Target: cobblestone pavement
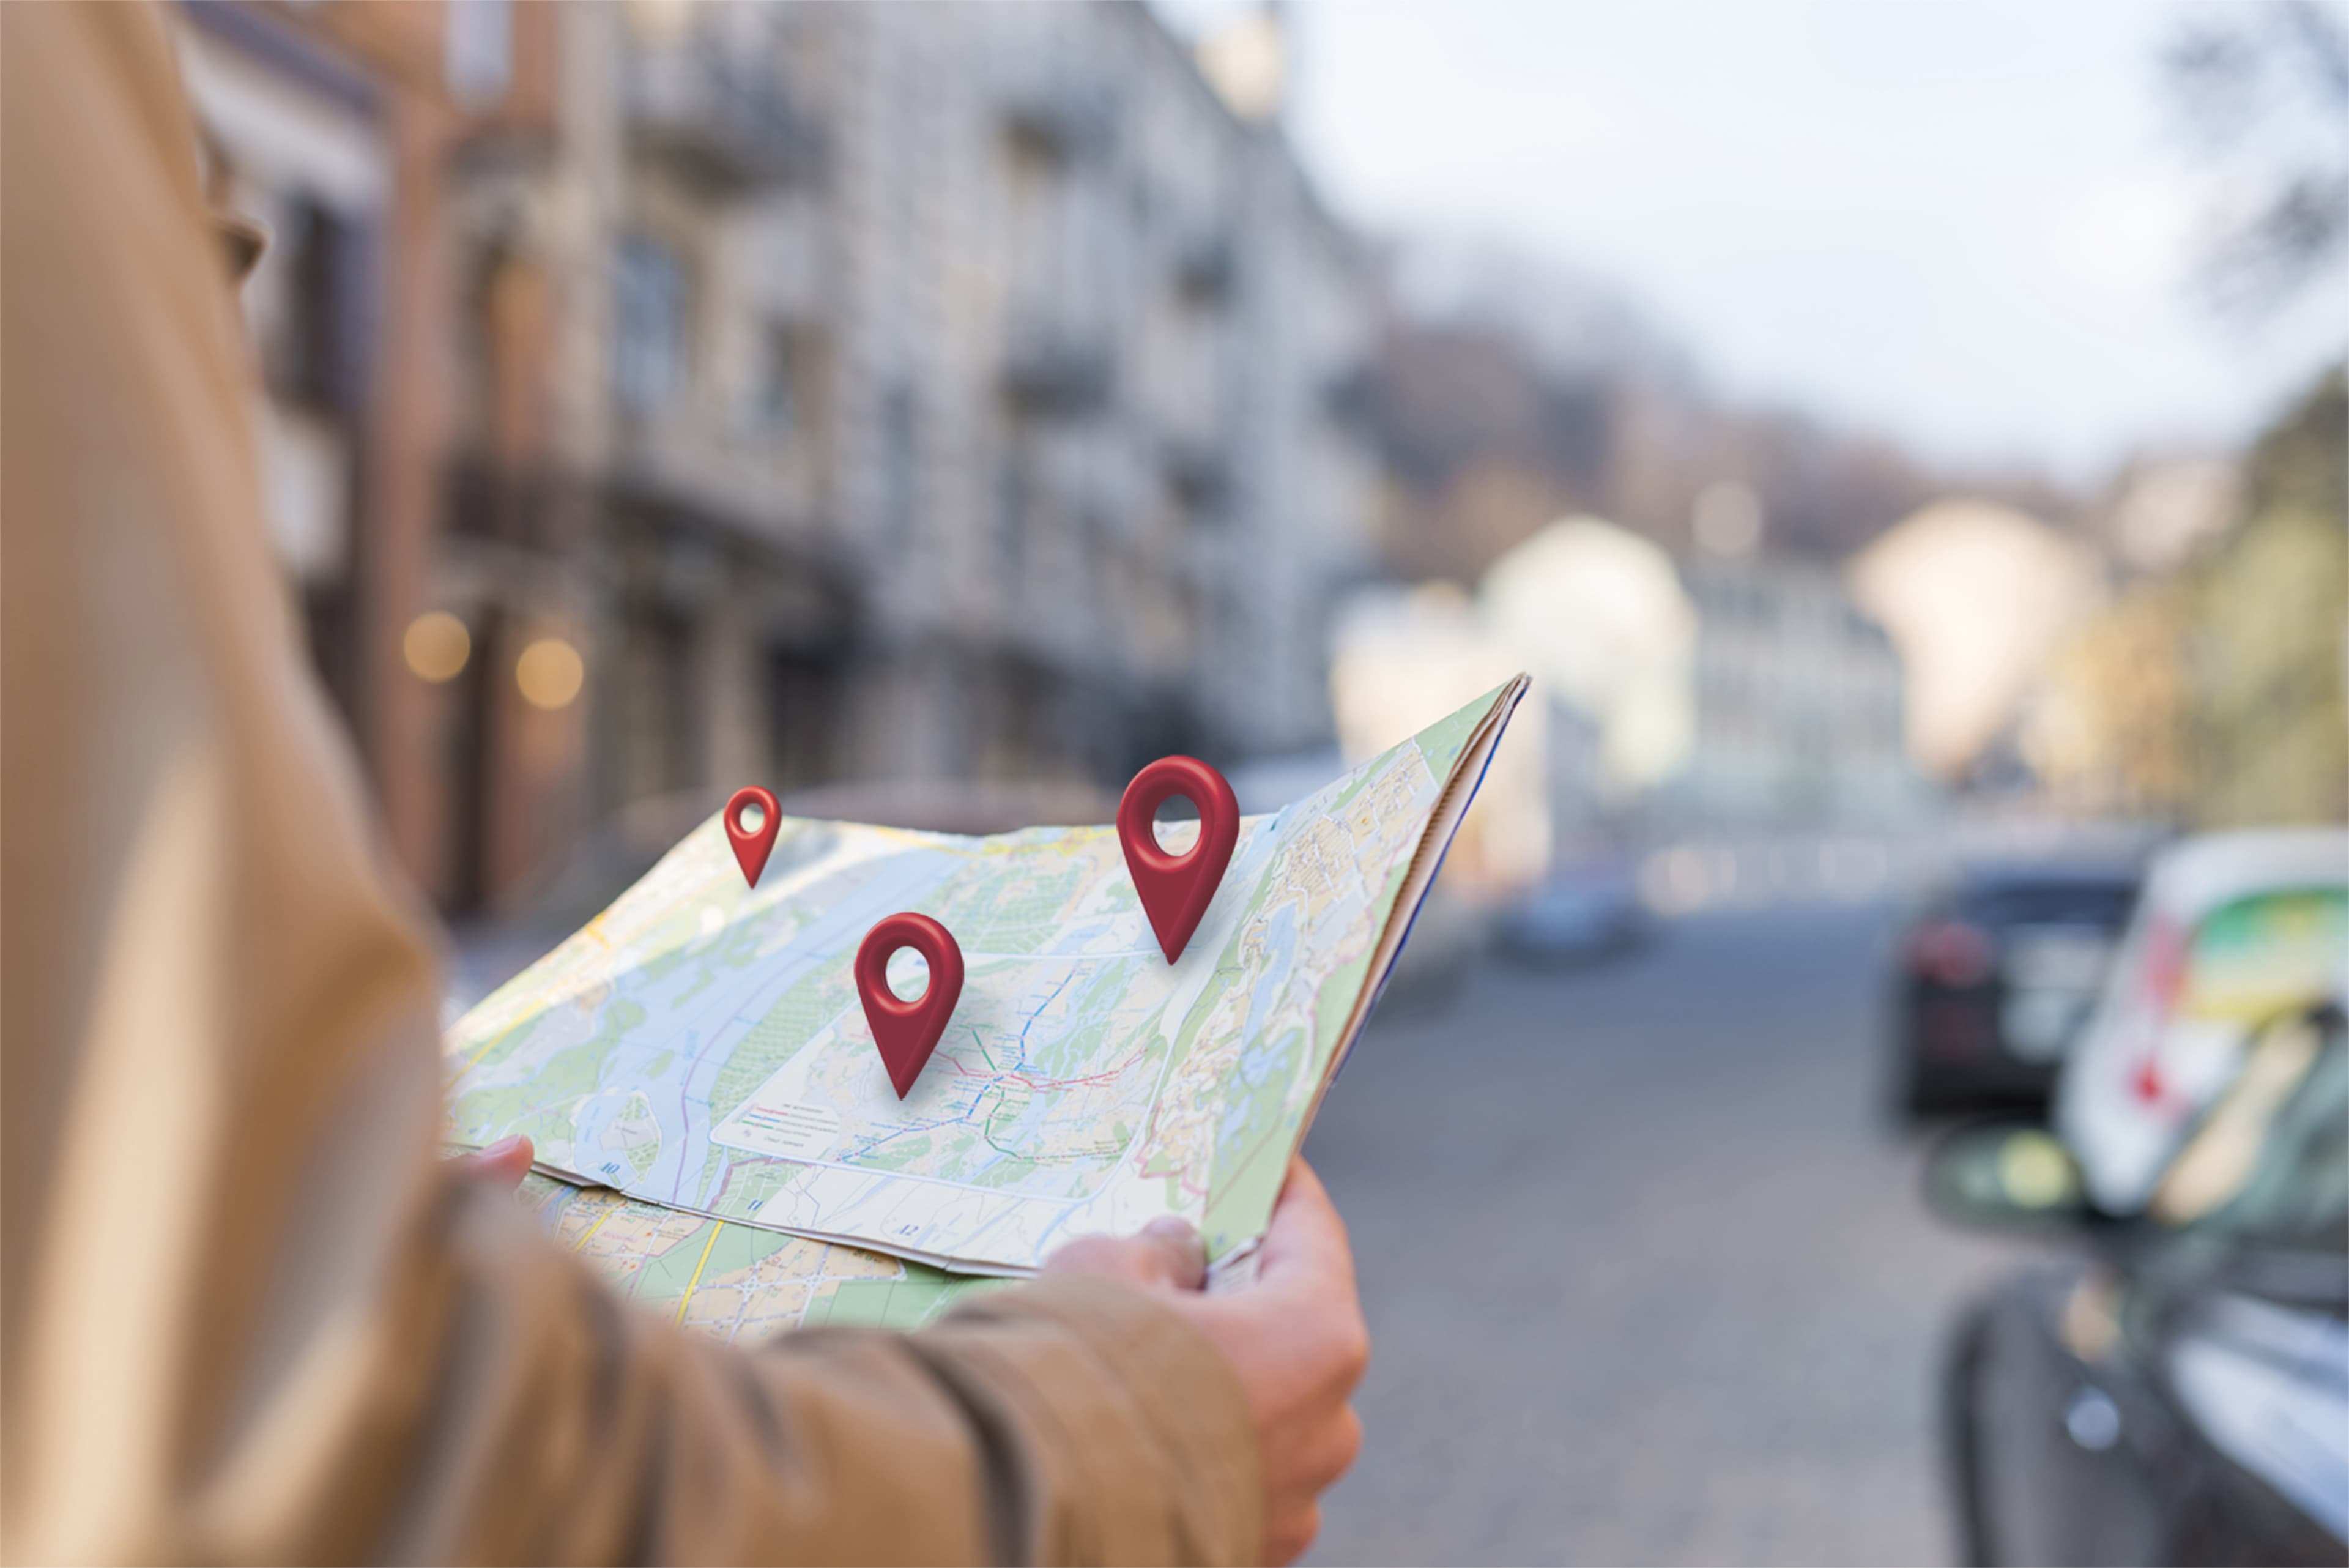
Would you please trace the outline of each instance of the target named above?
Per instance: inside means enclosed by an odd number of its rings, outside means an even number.
[[[1955,1233],[1925,1215],[1917,1194],[1918,1146],[1889,1130],[1878,1113],[1881,976],[1889,914],[1817,908],[1693,919],[1668,927],[1646,951],[1598,969],[1547,971],[1482,962],[1446,1002],[1401,996],[1380,1013],[1327,1103],[1307,1148],[1350,1222],[1375,1349],[1360,1404],[1367,1434],[1361,1463],[1330,1499],[1314,1563],[1936,1563],[1954,1551],[1933,1445],[1933,1383],[1943,1328],[1964,1296],[2028,1253]]]

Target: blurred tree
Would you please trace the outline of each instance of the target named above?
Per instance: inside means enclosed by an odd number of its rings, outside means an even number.
[[[1652,341],[1615,342],[1596,327],[1578,335],[1515,320],[1489,296],[1480,313],[1403,311],[1392,325],[1365,389],[1365,405],[1387,457],[1390,488],[1385,552],[1390,567],[1404,576],[1473,581],[1497,557],[1558,517],[1578,511],[1604,515],[1675,551],[1690,547],[1692,514],[1709,487],[1733,481],[1759,503],[1764,549],[1838,558],[1863,546],[1898,520],[1951,491],[1993,499],[2063,524],[2078,516],[2079,501],[2029,475],[1936,472],[1894,442],[1780,409],[1740,407],[1713,396],[1692,372]]]
[[[2203,284],[2220,311],[2240,317],[2263,317],[2282,307],[2349,249],[2349,25],[2339,11],[2311,0],[2218,8],[2190,24],[2166,53],[2165,75],[2190,134],[2221,174],[2211,238],[2203,263]]]
[[[2335,367],[2259,440],[2246,465],[2247,493],[2244,519],[2197,566],[2191,680],[2196,818],[2206,826],[2339,821],[2349,818],[2349,708],[2344,708],[2344,639],[2349,633],[2343,590],[2349,572],[2349,383]]]
[[[2193,772],[2188,729],[2185,647],[2190,628],[2194,597],[2186,577],[2171,572],[2132,582],[2060,647],[2023,710],[2018,740],[2023,756],[2058,808],[2075,815],[2172,819],[2188,807]]]

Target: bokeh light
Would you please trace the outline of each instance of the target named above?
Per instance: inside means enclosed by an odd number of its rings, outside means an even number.
[[[526,701],[543,711],[557,711],[575,701],[584,684],[584,664],[576,649],[562,638],[545,638],[532,642],[520,656],[515,668],[516,684]]]
[[[408,627],[403,639],[403,654],[408,666],[419,678],[436,684],[447,682],[463,670],[471,656],[471,636],[462,620],[446,611],[431,611],[416,617]]]

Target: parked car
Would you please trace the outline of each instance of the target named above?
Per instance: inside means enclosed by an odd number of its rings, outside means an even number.
[[[1595,961],[1633,949],[1651,935],[1651,923],[1630,861],[1611,858],[1561,867],[1550,878],[1501,911],[1493,932],[1495,948],[1503,956],[1530,963],[1571,963]]]
[[[2250,1025],[2343,993],[2349,981],[2349,830],[2288,829],[2205,836],[2180,841],[2157,855],[2100,1003],[2075,1044],[2055,1096],[2056,1127],[2081,1163],[2092,1199],[2107,1212],[2130,1213],[2144,1202],[2170,1151],[2212,1095],[2230,1081]]]
[[[2258,1031],[2231,1079],[2167,1160],[2140,1211],[2118,1218],[2095,1208],[2070,1150],[2044,1127],[2016,1120],[1958,1128],[1927,1162],[1928,1199],[1949,1219],[2065,1240],[2073,1257],[2003,1282],[1962,1316],[1946,1363],[1942,1420],[1948,1471],[1967,1561],[1975,1563],[2339,1563],[2349,1559],[2349,1044],[2339,1007],[2327,1005]]]
[[[2096,1003],[2137,893],[2138,873],[2134,863],[2043,861],[1970,867],[1930,898],[1909,924],[1901,940],[1894,1000],[1892,1081],[1897,1106],[1910,1117],[1993,1106],[2044,1110],[2058,1064]]]

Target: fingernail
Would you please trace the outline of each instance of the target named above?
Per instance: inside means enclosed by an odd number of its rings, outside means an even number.
[[[1154,1241],[1175,1261],[1179,1272],[1186,1277],[1205,1267],[1205,1241],[1193,1226],[1178,1218],[1163,1217],[1146,1223],[1142,1235]]]
[[[1182,1220],[1171,1217],[1163,1217],[1148,1222],[1143,1228],[1143,1235],[1186,1258],[1204,1258],[1205,1241],[1194,1226]]]
[[[485,1159],[493,1160],[517,1151],[524,1145],[525,1139],[522,1135],[512,1135],[482,1148],[480,1156]]]

